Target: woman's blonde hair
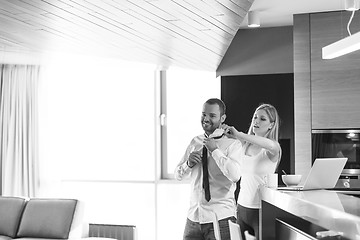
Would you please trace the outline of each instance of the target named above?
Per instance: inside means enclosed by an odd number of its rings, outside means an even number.
[[[274,124],[273,125],[271,129],[266,133],[264,137],[271,139],[277,142],[278,142],[278,140],[280,121],[278,113],[276,109],[273,105],[269,104],[261,104],[261,105],[257,107],[254,113],[249,130],[248,129],[248,134],[255,135],[253,131],[253,120],[254,116],[258,110],[264,110],[267,114],[269,117],[270,122]],[[280,150],[276,168],[277,168],[280,162],[281,157],[282,153],[281,147],[280,146]],[[249,142],[245,142],[244,147],[245,151],[245,153],[250,144]]]
[[[264,137],[274,140],[278,142],[279,135],[279,131],[280,121],[278,113],[276,109],[273,105],[264,103],[260,105],[259,105],[254,112],[253,118],[256,113],[256,112],[260,110],[264,110],[268,116],[271,124],[272,122],[273,124],[272,128],[268,131]],[[255,135],[255,134],[253,131],[253,120],[248,131],[248,134]]]

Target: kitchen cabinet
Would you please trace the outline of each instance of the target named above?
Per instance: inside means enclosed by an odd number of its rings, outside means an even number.
[[[294,97],[293,92],[294,86],[293,73],[285,74],[274,74],[252,75],[221,76],[221,97],[227,106],[226,115],[226,123],[235,127],[240,131],[247,132],[253,117],[254,110],[262,103],[269,103],[275,106],[278,112],[280,120],[279,141],[282,148],[282,157],[278,169],[279,173],[283,170],[290,173],[294,172],[294,112]],[[279,175],[279,182],[281,181]]]
[[[322,48],[327,45],[337,41],[348,36],[346,26],[352,12],[334,12],[310,14],[311,78],[311,101],[312,129],[327,129],[360,128],[360,108],[357,106],[360,101],[360,51],[356,52],[333,59],[322,59]],[[360,15],[355,15],[350,28],[354,33],[360,30]]]
[[[304,174],[308,172],[311,166],[311,133],[312,129],[335,129],[360,128],[360,108],[357,106],[360,101],[360,51],[355,52],[335,59],[327,60],[322,59],[322,48],[325,46],[348,36],[346,26],[350,18],[350,12],[344,11],[301,14],[294,14],[293,40],[294,42],[294,118],[295,140],[294,145],[295,151],[295,173]],[[355,15],[350,27],[352,33],[360,31],[360,15]]]

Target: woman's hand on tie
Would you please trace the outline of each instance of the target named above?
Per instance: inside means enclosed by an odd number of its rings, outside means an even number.
[[[224,129],[224,133],[227,137],[237,139],[239,134],[239,132],[235,127],[226,125],[227,124],[222,124],[222,126],[220,126]]]

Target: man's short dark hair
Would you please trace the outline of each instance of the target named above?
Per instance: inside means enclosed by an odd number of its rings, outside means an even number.
[[[221,116],[225,114],[226,112],[226,106],[224,102],[220,99],[216,98],[211,98],[209,99],[204,103],[212,105],[217,104],[219,106],[220,110],[220,112]]]

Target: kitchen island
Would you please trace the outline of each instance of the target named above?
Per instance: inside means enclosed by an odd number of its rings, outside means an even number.
[[[261,199],[260,222],[260,231],[262,236],[261,240],[304,239],[318,239],[326,234],[335,235],[342,235],[331,238],[327,237],[321,239],[356,239],[360,240],[360,198],[347,195],[333,191],[323,190],[299,191],[283,191],[262,186],[260,188]]]

